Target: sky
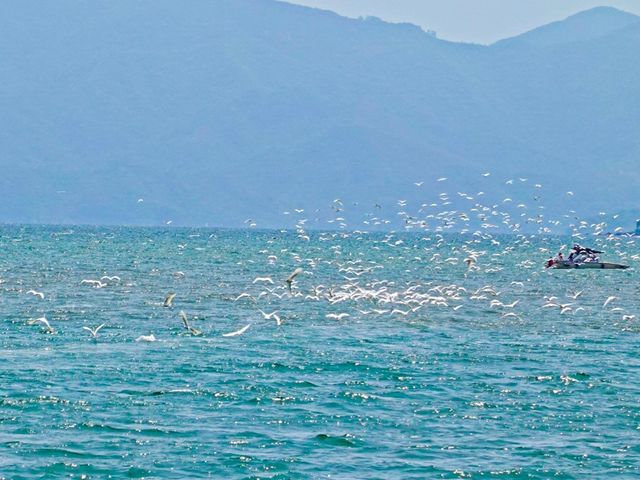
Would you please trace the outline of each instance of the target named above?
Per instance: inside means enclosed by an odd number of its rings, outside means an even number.
[[[333,11],[341,15],[356,18],[362,16],[375,16],[390,22],[409,22],[420,26],[425,30],[434,30],[440,39],[485,44],[489,44],[501,39],[511,37],[532,29],[567,17],[575,13],[598,6],[611,6],[640,16],[640,0],[285,0],[294,3]]]

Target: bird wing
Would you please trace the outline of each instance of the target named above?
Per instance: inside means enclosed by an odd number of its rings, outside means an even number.
[[[301,272],[302,274],[303,269],[299,267],[292,272],[286,280],[287,283],[291,283]]]
[[[36,319],[36,321],[41,323],[45,325],[47,326],[45,327],[51,328],[51,327],[48,321],[45,317],[41,317],[41,318]]]
[[[175,293],[170,293],[166,295],[163,306],[170,306],[173,300],[176,295]]]
[[[188,319],[186,314],[184,311],[180,311],[179,315],[181,318],[185,326],[185,328],[189,330],[190,328],[189,324],[188,323]]]
[[[223,337],[232,337],[240,335],[244,333],[251,325],[252,324],[247,324],[246,326],[236,331],[227,333],[226,334],[222,334]]]

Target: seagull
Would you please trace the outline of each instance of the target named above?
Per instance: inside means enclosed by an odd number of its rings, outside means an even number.
[[[103,323],[94,329],[90,329],[92,328],[85,326],[81,327],[85,330],[89,331],[94,339],[97,339],[97,335],[100,329],[101,329],[106,325]]]
[[[291,293],[292,285],[293,280],[301,273],[303,272],[303,268],[298,267],[293,271],[285,281],[287,284],[290,293]]]
[[[243,292],[234,299],[232,300],[235,302],[243,298],[248,298],[255,302],[255,301],[252,296],[248,293],[247,292]]]
[[[101,282],[102,280],[111,281],[117,281],[117,282],[121,281],[121,279],[120,277],[116,275],[112,276],[105,275],[100,278]]]
[[[269,277],[256,277],[253,281],[252,283],[254,284],[259,282],[272,284],[274,283],[272,279]]]
[[[41,292],[36,291],[32,289],[28,291],[25,293],[33,295],[40,298],[40,299],[44,299],[44,294]]]
[[[42,317],[28,320],[27,324],[32,325],[38,323],[40,323],[44,325],[45,329],[45,333],[52,334],[56,333],[55,332],[53,328],[52,328],[45,316]]]
[[[194,336],[197,336],[202,335],[202,331],[201,331],[190,326],[188,322],[188,318],[185,312],[181,310],[179,314],[187,331]]]
[[[247,324],[247,325],[240,329],[239,330],[223,334],[221,335],[224,337],[233,337],[241,335],[251,326],[251,324]]]
[[[340,320],[342,319],[350,316],[349,314],[345,313],[335,314],[331,313],[326,315],[326,318]]]
[[[276,326],[280,326],[282,322],[280,317],[277,315],[278,311],[270,312],[272,313],[267,313],[260,309],[258,309],[262,315],[265,320],[269,320],[273,318],[276,322]]]
[[[156,340],[155,336],[152,334],[148,335],[141,335],[138,337],[137,337],[135,341],[138,342],[155,342]]]
[[[83,279],[80,284],[86,284],[90,285],[95,288],[102,288],[108,285],[98,280],[88,279]]]
[[[171,292],[166,295],[163,305],[165,307],[171,307],[172,305],[172,303],[176,295],[176,293]]]
[[[603,305],[603,308],[607,306],[610,302],[617,299],[617,297],[615,296],[609,296],[605,301]]]

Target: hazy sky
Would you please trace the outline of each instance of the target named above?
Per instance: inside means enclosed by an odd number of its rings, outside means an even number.
[[[565,18],[577,12],[599,6],[611,6],[640,15],[640,0],[287,0],[288,2],[331,10],[345,16],[355,17],[371,15],[392,22],[409,22],[419,25],[424,29],[435,30],[439,38],[455,41],[462,41],[486,44],[515,35],[548,23]]]

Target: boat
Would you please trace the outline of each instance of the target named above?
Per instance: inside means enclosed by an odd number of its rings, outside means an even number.
[[[566,260],[558,262],[554,262],[549,268],[562,269],[626,269],[630,266],[621,264],[606,262],[590,262],[576,263]]]

